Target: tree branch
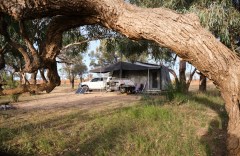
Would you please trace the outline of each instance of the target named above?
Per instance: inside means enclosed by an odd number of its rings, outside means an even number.
[[[47,29],[47,37],[45,41],[45,48],[42,54],[42,58],[52,60],[56,58],[56,57],[60,52],[61,47],[62,49],[62,36],[63,32],[71,28],[80,27],[78,26],[84,25],[93,24],[97,23],[98,19],[94,17],[75,17],[61,16],[57,16],[53,18],[53,19],[50,23]]]
[[[5,68],[5,62],[4,55],[7,45],[6,43],[2,48],[1,50],[0,48],[0,70],[4,68]]]
[[[26,33],[25,28],[24,21],[20,20],[22,21],[19,21],[20,33],[24,40],[31,53],[33,59],[32,63],[34,63],[34,66],[38,66],[36,67],[40,66],[40,58],[39,58],[37,50],[34,48],[33,44],[30,40],[27,34]]]
[[[191,74],[190,73],[189,78],[187,82],[187,87],[189,88],[191,82],[196,71],[197,71],[196,67]]]
[[[15,42],[11,39],[7,29],[8,25],[5,21],[3,16],[0,16],[0,24],[1,22],[0,32],[4,37],[8,44],[17,50],[21,53],[24,59],[25,63],[25,70],[28,71],[32,71],[31,59],[30,58],[26,50],[19,44]]]
[[[173,75],[175,79],[175,83],[178,84],[179,84],[179,80],[175,71],[171,69],[168,69],[169,73]]]

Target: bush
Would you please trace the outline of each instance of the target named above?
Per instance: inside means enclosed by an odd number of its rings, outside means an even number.
[[[167,91],[165,95],[165,96],[168,101],[172,101],[174,100],[179,102],[183,102],[187,100],[185,99],[188,99],[188,95],[187,93],[183,93],[181,90],[181,88],[175,84],[170,84],[168,87]]]
[[[6,82],[6,85],[4,85],[5,90],[6,89],[12,89],[16,88],[19,84],[18,82],[13,79],[13,75],[10,75],[5,72],[4,71],[1,75],[4,82]],[[10,96],[13,102],[18,102],[19,100],[19,98],[21,94],[14,94]]]
[[[171,101],[174,100],[175,95],[177,91],[175,85],[169,84],[167,87],[167,91],[165,95],[167,100]]]
[[[18,102],[19,100],[19,98],[21,94],[14,94],[12,95],[11,96],[11,97],[13,101],[14,102]]]

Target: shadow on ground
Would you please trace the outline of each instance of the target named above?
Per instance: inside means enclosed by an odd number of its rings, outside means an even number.
[[[211,109],[217,113],[220,119],[220,121],[215,119],[212,120],[209,125],[208,130],[206,134],[202,135],[201,140],[201,141],[205,146],[206,144],[206,151],[207,155],[212,156],[223,156],[227,155],[227,148],[226,144],[227,134],[227,124],[228,118],[224,105],[221,105],[210,100],[208,98],[195,96],[193,95],[191,98],[199,104],[203,105]]]

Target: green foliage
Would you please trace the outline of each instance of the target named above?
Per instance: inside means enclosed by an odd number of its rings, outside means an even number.
[[[240,20],[240,14],[229,2],[225,1],[217,1],[219,2],[212,3],[206,6],[205,10],[200,7],[203,7],[196,4],[191,6],[192,7],[188,11],[196,13],[199,17],[202,25],[211,31],[215,36],[220,38],[221,42],[222,42],[227,46],[232,48],[231,45],[234,41],[239,35],[240,30],[237,28],[239,28]]]
[[[74,28],[76,29],[72,29],[67,31],[63,34],[63,46],[77,42],[81,42],[82,41],[87,40],[87,38],[83,36],[80,30],[80,28]],[[66,55],[70,57],[74,57],[78,55],[80,54],[78,53],[82,53],[86,52],[89,45],[89,43],[87,42],[83,42],[83,43],[72,46],[71,46],[63,51],[64,55]]]
[[[16,88],[18,85],[17,81],[14,81],[13,78],[13,73],[8,72],[4,70],[1,70],[0,74],[1,80],[2,82],[6,82],[6,83],[5,87],[8,88],[12,89],[10,88]]]
[[[19,100],[19,98],[21,94],[12,94],[11,97],[13,101],[14,102],[18,102]]]
[[[233,6],[232,1],[226,0],[214,0],[216,1],[208,0],[130,0],[129,2],[137,5],[143,7],[164,7],[168,8],[173,9],[181,13],[196,13],[199,17],[202,25],[208,29],[218,38],[227,46],[233,49],[237,47],[232,47],[234,44],[235,39],[239,36],[240,30],[239,31],[240,18],[240,14],[238,10]]]
[[[164,94],[167,100],[170,101],[175,101],[173,100],[180,101],[184,101],[184,98],[186,98],[186,94],[188,93],[183,92],[185,86],[184,86],[179,83],[172,83],[174,84],[170,84],[167,86],[167,90],[165,94]]]
[[[65,64],[63,67],[63,69],[66,73],[68,78],[70,79],[74,78],[73,79],[78,75],[81,75],[87,71],[87,66],[84,64],[81,56],[77,56],[79,57],[74,58],[71,60],[71,64]]]
[[[18,82],[13,79],[13,73],[7,73],[6,71],[2,70],[0,73],[0,77],[2,82],[6,82],[6,86],[5,84],[4,87],[6,89],[11,89],[16,88],[19,84]],[[13,102],[18,102],[19,98],[21,94],[13,94],[10,96]]]
[[[92,51],[89,55],[90,58],[92,58],[91,61],[90,65],[95,67],[98,66],[103,66],[115,63],[119,61],[121,56],[120,52],[119,51],[118,46],[115,39],[103,39],[102,41],[101,39],[100,45],[97,49],[96,47],[96,51]]]
[[[169,84],[167,87],[167,91],[165,95],[167,100],[171,101],[174,100],[175,96],[175,95],[177,92],[177,90],[173,84]]]
[[[107,39],[101,41],[100,47],[95,51],[97,52],[91,52],[90,56],[91,58],[95,58],[99,62],[92,61],[91,65],[96,66],[102,66],[110,64],[115,63],[121,60],[124,61],[134,62],[138,61],[143,62],[147,62],[149,55],[157,62],[161,63],[168,62],[168,63],[173,61],[172,52],[173,51],[167,50],[169,49],[159,47],[157,44],[150,41],[142,40],[138,41],[134,41],[124,37],[119,37],[115,38]]]

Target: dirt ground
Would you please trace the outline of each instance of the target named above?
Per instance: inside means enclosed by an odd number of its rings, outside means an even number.
[[[27,94],[20,97],[20,102],[14,103],[13,106],[19,108],[17,109],[31,110],[36,109],[40,110],[41,109],[45,109],[49,110],[50,109],[75,107],[79,109],[90,109],[88,108],[100,109],[106,107],[112,107],[110,108],[119,107],[123,107],[128,106],[141,98],[139,97],[141,96],[133,95],[122,94],[118,92],[114,92],[94,91],[89,93],[83,94],[75,94],[75,91],[70,89],[66,87],[57,87],[54,91],[48,94],[44,93],[43,93],[39,95],[32,95],[30,96]]]
[[[48,94],[46,93],[41,93],[37,95],[31,95],[31,96],[27,93],[20,96],[19,101],[21,102],[14,103],[13,106],[18,108],[19,109],[29,110],[36,109],[40,110],[41,109],[54,109],[58,108],[60,109],[64,108],[77,107],[81,109],[87,109],[92,108],[96,109],[111,106],[111,108],[126,106],[128,106],[133,103],[139,100],[141,97],[137,95],[128,95],[117,92],[94,91],[89,93],[83,94],[75,94],[75,90],[70,89],[70,86],[66,87],[60,86],[61,87],[56,87],[52,92]],[[198,90],[199,81],[192,81],[190,88],[190,91]],[[4,98],[6,99],[0,99],[0,105],[4,100],[4,102],[12,100],[9,97],[8,99]],[[213,83],[208,81],[208,89],[210,88],[214,88],[214,85],[211,84]]]

